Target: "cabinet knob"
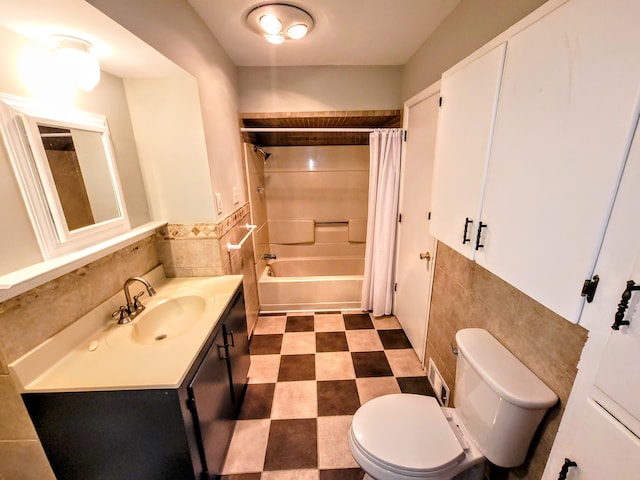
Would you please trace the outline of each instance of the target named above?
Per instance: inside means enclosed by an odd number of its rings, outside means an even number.
[[[425,260],[429,261],[431,260],[431,256],[430,252],[424,252],[426,253],[421,253],[420,252],[419,257],[421,260]]]

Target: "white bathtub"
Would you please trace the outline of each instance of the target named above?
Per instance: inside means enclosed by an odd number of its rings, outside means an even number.
[[[360,309],[364,261],[363,257],[298,257],[273,260],[260,277],[259,282],[260,310],[266,312],[314,310],[335,310]],[[270,270],[274,275],[269,275]]]

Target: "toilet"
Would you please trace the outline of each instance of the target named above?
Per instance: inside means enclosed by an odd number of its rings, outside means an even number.
[[[441,408],[436,398],[411,394],[392,394],[373,399],[361,406],[354,415],[349,433],[349,445],[354,458],[369,477],[378,480],[436,479],[477,480],[483,479],[485,459],[504,468],[516,467],[524,462],[532,438],[547,410],[557,402],[557,396],[538,378],[488,332],[482,329],[473,328],[457,331],[456,338],[458,353],[454,401],[455,408]]]

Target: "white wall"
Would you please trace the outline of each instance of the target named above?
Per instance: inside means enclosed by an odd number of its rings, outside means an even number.
[[[238,98],[236,86],[236,68],[220,44],[187,1],[162,0],[88,0],[92,4],[195,77],[198,83],[210,180],[214,193],[221,192],[223,200],[223,213],[214,218],[201,218],[203,222],[215,220],[232,212],[238,206],[233,204],[233,187],[240,187],[241,194],[240,203],[246,203],[246,196],[242,187],[244,181],[242,166],[241,142],[238,127]]]
[[[441,78],[442,73],[547,1],[545,0],[463,0],[405,64],[402,85],[402,100],[406,100]]]
[[[137,226],[146,222],[150,219],[126,98],[122,80],[103,72],[101,82],[92,93],[77,94],[72,107],[90,112],[105,115],[108,120],[115,156],[121,178],[125,199],[132,226]],[[0,275],[42,261],[40,250],[6,152],[0,148],[0,202],[3,206],[2,221],[5,235],[0,236]],[[45,48],[7,29],[0,28],[0,92],[30,98],[35,94],[21,74],[20,67],[26,52]]]
[[[243,67],[238,69],[238,80],[240,97],[239,112],[287,112],[361,110],[377,110],[400,109],[402,104],[401,96],[402,66],[315,66],[313,67]]]
[[[186,74],[182,77],[155,79],[125,79],[125,85],[140,159],[146,182],[147,191],[153,219],[167,221],[171,223],[193,223],[215,219],[214,200],[210,177],[197,81]]]

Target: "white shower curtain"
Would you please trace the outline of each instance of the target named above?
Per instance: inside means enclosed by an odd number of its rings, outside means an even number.
[[[392,310],[394,277],[395,273],[395,246],[399,197],[402,129],[381,129],[370,133],[370,163],[368,209],[365,263],[361,306],[363,310],[373,311],[374,316],[389,315]]]

